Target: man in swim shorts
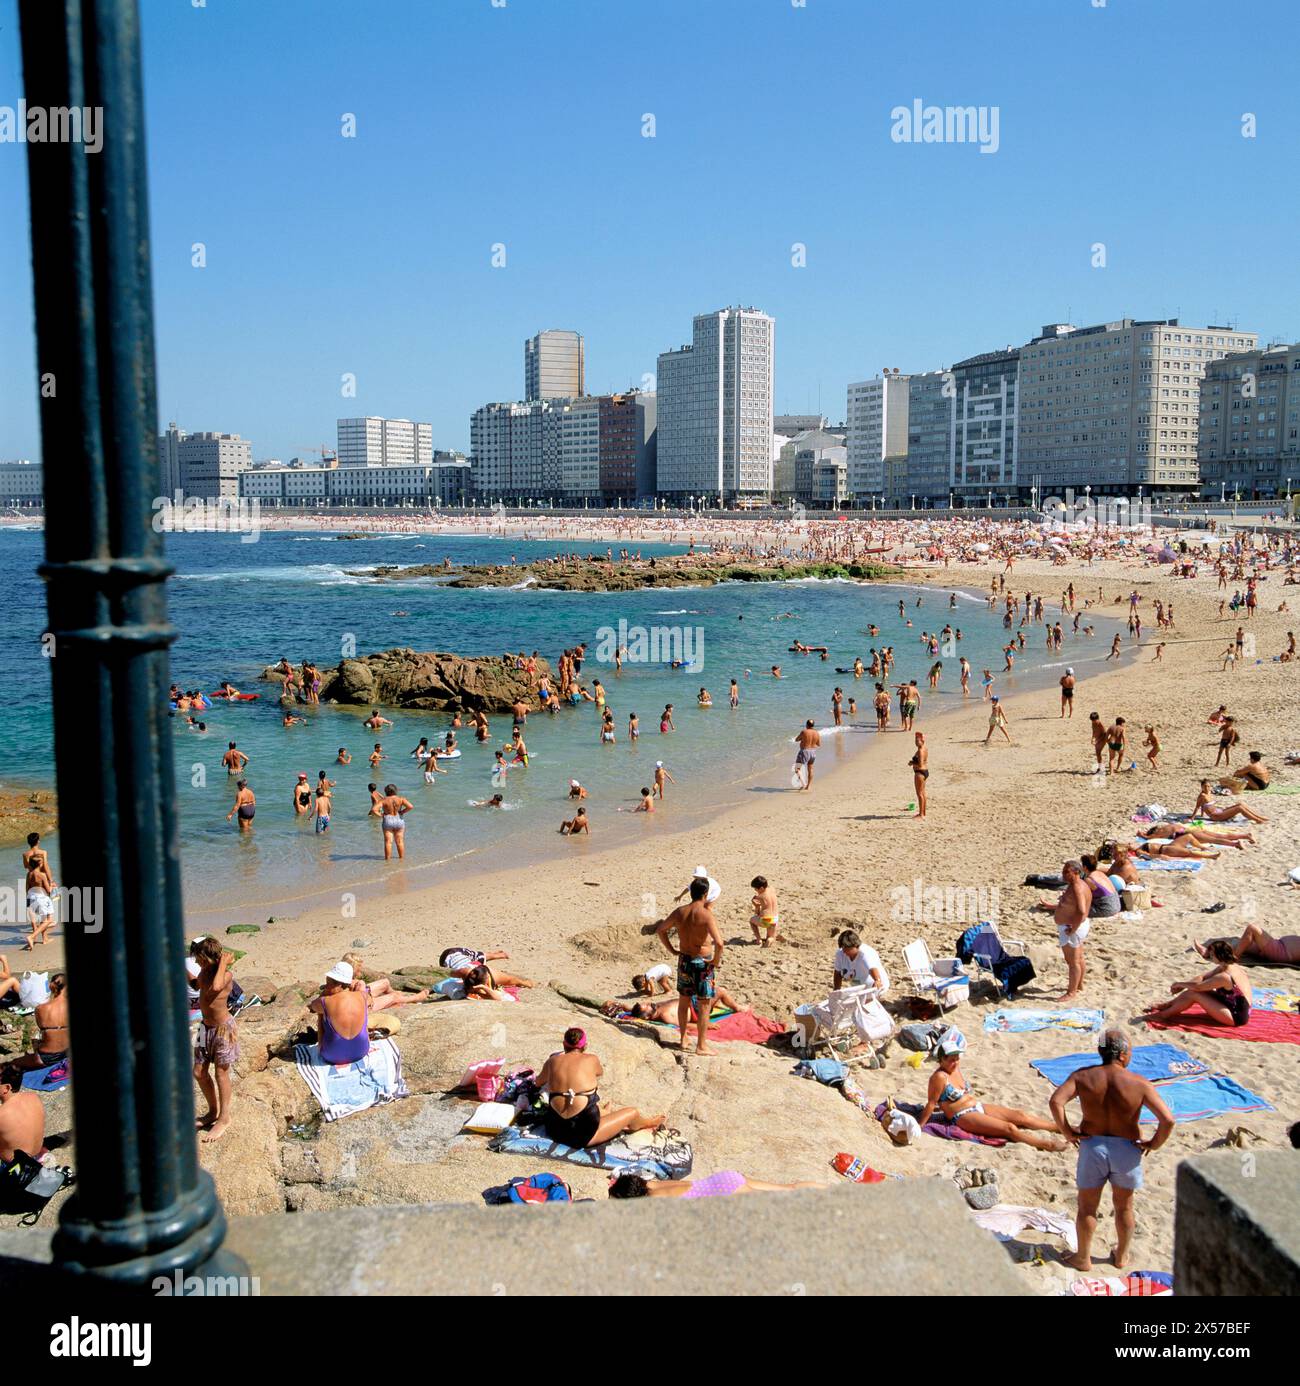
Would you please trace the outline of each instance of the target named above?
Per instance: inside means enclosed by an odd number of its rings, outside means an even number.
[[[690,1016],[694,1012],[697,1034],[696,1054],[711,1054],[707,1041],[710,1016],[716,991],[715,974],[724,953],[724,943],[707,897],[710,887],[708,879],[697,875],[689,885],[689,902],[675,908],[656,928],[656,933],[666,949],[677,957],[678,1019],[681,1047],[685,1049],[687,1028]],[[675,947],[668,936],[675,930],[679,938]]]
[[[807,720],[795,739],[799,748],[796,754],[795,765],[804,767],[804,782],[800,787],[801,791],[810,790],[813,777],[813,768],[816,756],[816,751],[820,746],[820,735],[811,719]]]
[[[1110,1183],[1118,1238],[1110,1259],[1117,1270],[1125,1268],[1135,1220],[1134,1195],[1142,1186],[1142,1157],[1164,1145],[1175,1126],[1175,1119],[1152,1083],[1127,1072],[1132,1048],[1126,1032],[1112,1026],[1103,1033],[1098,1048],[1102,1064],[1078,1069],[1052,1094],[1049,1105],[1059,1129],[1080,1148],[1075,1182],[1078,1190],[1076,1224],[1078,1251],[1065,1262],[1085,1274],[1092,1269],[1091,1250],[1102,1191]],[[1144,1104],[1157,1117],[1157,1130],[1151,1138],[1143,1141],[1138,1120]],[[1065,1107],[1077,1096],[1082,1109],[1079,1129],[1070,1126]]]

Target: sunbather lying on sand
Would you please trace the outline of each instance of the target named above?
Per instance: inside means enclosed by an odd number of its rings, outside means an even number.
[[[612,1017],[628,1014],[635,1019],[676,1024],[677,1010],[680,996],[673,994],[656,1001],[637,1001],[629,1005],[618,999],[606,1001],[600,1006],[601,1014]],[[747,1011],[753,1008],[741,1006],[732,995],[720,986],[716,986],[714,1007],[721,1006],[736,1012]]]
[[[947,1119],[964,1130],[981,1136],[998,1137],[1027,1145],[1040,1150],[1056,1152],[1066,1150],[1067,1142],[1057,1131],[1056,1122],[1050,1118],[1035,1116],[1020,1110],[977,1101],[960,1070],[960,1058],[966,1047],[965,1037],[955,1029],[947,1032],[935,1050],[938,1064],[929,1081],[926,1104],[915,1120],[923,1127],[930,1121],[936,1109],[940,1109]]]
[[[1187,835],[1173,839],[1149,841],[1149,845],[1144,847],[1137,843],[1121,844],[1129,856],[1150,859],[1161,857],[1179,859],[1216,860],[1221,853],[1198,847]]]
[[[1235,960],[1235,953],[1231,944],[1225,940],[1216,940],[1207,946],[1208,957],[1216,964],[1211,970],[1190,981],[1173,983],[1170,989],[1175,998],[1162,1005],[1158,1005],[1136,1019],[1169,1021],[1197,1003],[1211,1022],[1238,1028],[1248,1023],[1253,997],[1251,983],[1245,971]]]
[[[785,1184],[751,1179],[735,1170],[721,1170],[702,1179],[690,1180],[649,1181],[635,1174],[621,1174],[611,1180],[608,1192],[610,1198],[621,1199],[648,1197],[673,1197],[696,1198],[763,1192],[790,1191],[803,1188],[827,1188],[828,1184],[808,1181]]]
[[[1203,828],[1188,827],[1180,824],[1158,823],[1146,829],[1144,834],[1148,840],[1177,840],[1186,845],[1189,838],[1191,845],[1202,847],[1209,845],[1231,846],[1243,850],[1246,843],[1255,845],[1257,840],[1253,831],[1247,829],[1220,831]]]
[[[1205,944],[1193,943],[1193,947],[1203,957],[1209,959],[1212,955],[1210,949],[1217,943],[1227,943],[1231,946],[1235,960],[1253,956],[1278,964],[1300,963],[1300,935],[1274,937],[1254,923],[1248,923],[1235,944],[1229,939],[1209,939]]]
[[[509,960],[510,954],[503,950],[489,950],[485,952],[461,946],[457,946],[443,951],[439,958],[439,966],[448,970],[450,974],[463,980],[476,968],[497,960]],[[527,989],[535,986],[534,982],[525,978],[512,975],[500,969],[491,969],[497,986],[515,986]]]

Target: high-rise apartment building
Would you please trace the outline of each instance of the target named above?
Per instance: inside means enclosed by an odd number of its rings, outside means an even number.
[[[524,401],[576,398],[585,395],[584,337],[575,331],[553,329],[540,332],[524,343]]]
[[[1144,321],[1125,319],[1084,328],[1063,324],[1049,325],[1020,351],[1018,469],[1021,485],[1033,483],[1040,497],[1090,487],[1095,494],[1192,489],[1197,487],[1201,381],[1207,365],[1231,352],[1254,350],[1257,335],[1222,326],[1186,327],[1176,319]]]
[[[362,418],[338,419],[337,424],[337,458],[339,466],[426,466],[432,464],[432,424],[370,416]]]
[[[1210,364],[1200,387],[1199,460],[1202,491],[1207,499],[1233,498],[1250,499],[1290,495],[1300,484],[1300,343],[1230,354]]]
[[[679,503],[691,497],[725,502],[767,499],[772,486],[774,319],[757,309],[733,307],[694,317],[692,343],[659,356],[657,386],[658,402],[657,489],[660,494]]]
[[[186,433],[170,422],[168,430],[158,438],[163,490],[164,495],[173,496],[178,489],[186,499],[235,500],[240,495],[239,481],[241,474],[252,466],[252,444],[238,435],[213,432]]]
[[[639,495],[654,493],[655,395],[632,392],[626,394],[487,404],[474,412],[470,423],[472,476],[475,491],[482,500],[538,500],[561,503],[630,504]]]
[[[884,458],[906,453],[907,445],[909,399],[907,377],[896,373],[887,373],[848,386],[847,408],[848,488],[860,503],[872,496],[885,494]]]
[[[947,485],[952,494],[968,503],[986,503],[989,497],[1015,499],[1022,488],[1018,470],[1018,410],[1019,348],[1009,348],[980,354],[953,364],[952,424]]]
[[[904,481],[904,491],[887,498],[894,504],[946,503],[951,475],[956,415],[956,393],[954,373],[948,369],[910,375],[904,383],[907,393],[907,412],[906,469],[894,481]]]

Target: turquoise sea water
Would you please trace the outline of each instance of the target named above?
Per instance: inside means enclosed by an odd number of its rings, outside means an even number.
[[[287,913],[355,891],[433,884],[450,872],[526,863],[544,852],[592,850],[558,837],[570,776],[587,786],[594,845],[701,821],[722,802],[790,788],[791,738],[808,716],[827,729],[834,685],[859,699],[860,722],[871,727],[872,681],[834,673],[875,644],[896,647],[891,684],[916,677],[924,694],[921,720],[960,701],[957,657],[946,658],[939,693],[925,687],[931,658],[919,638],[950,623],[964,632],[958,650],[970,660],[975,700],[982,667],[1000,670],[1005,632],[979,592],[817,581],[607,594],[448,588],[431,579],[388,584],[344,571],[392,563],[510,561],[577,546],[495,539],[409,535],[346,538],[274,532],[249,545],[230,535],[171,536],[170,614],[181,635],[172,650],[172,676],[183,688],[215,689],[222,678],[264,695],[258,703],[212,708],[205,736],[176,725],[175,758],[187,911],[203,925]],[[511,718],[495,715],[487,746],[460,732],[463,755],[429,788],[408,754],[422,736],[441,739],[450,716],[386,711],[397,724],[376,737],[361,725],[366,709],[299,708],[308,725],[284,729],[272,688],[255,677],[282,655],[333,665],[349,636],[361,654],[401,645],[474,655],[536,649],[553,663],[561,648],[588,642],[582,680],[602,679],[615,717],[616,745],[602,746],[594,704],[531,717],[525,730],[532,763],[507,774],[504,812],[469,807],[492,793],[492,750],[510,740]],[[34,574],[44,538],[37,532],[0,532],[0,578],[10,598],[0,619],[11,671],[0,713],[4,784],[51,784],[53,776],[47,663],[38,649],[45,618],[43,587]],[[699,642],[699,669],[673,671],[663,664],[600,665],[593,657],[604,629],[617,630],[623,620],[629,629],[668,628]],[[1072,639],[1067,621],[1064,654],[1046,652],[1042,626],[1031,627],[1014,676],[997,675],[1013,718],[1015,689],[1051,677],[1046,668],[1102,659],[1107,638]],[[393,781],[416,805],[408,816],[406,867],[384,866],[376,821],[367,816],[369,781]],[[225,819],[234,792],[219,759],[231,739],[252,758],[246,776],[259,801],[254,832],[244,840]],[[291,811],[291,792],[299,769],[314,782],[321,768],[337,781],[331,830],[322,836]],[[631,813],[659,758],[675,778],[665,807],[651,822]],[[826,740],[819,771],[874,735],[851,730]],[[794,639],[829,647],[829,661],[787,652]],[[677,731],[659,734],[660,712],[673,701]],[[375,774],[366,759],[378,738],[388,758]],[[627,740],[627,719],[634,710],[641,720],[640,743]],[[728,709],[730,678],[740,681],[741,708]],[[712,710],[695,706],[701,684],[714,696]],[[348,767],[334,764],[340,745],[354,756]],[[1047,613],[1054,618],[1060,593],[1046,592]],[[642,544],[646,555],[681,550]],[[902,764],[912,748],[897,739]]]

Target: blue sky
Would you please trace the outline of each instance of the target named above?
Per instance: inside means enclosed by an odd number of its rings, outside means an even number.
[[[142,0],[161,418],[245,434],[260,459],[333,443],[339,415],[385,414],[433,421],[435,446],[467,447],[470,410],[522,391],[522,339],[543,327],[573,327],[586,334],[589,390],[622,389],[655,369],[655,354],[689,340],[692,314],[739,302],[776,316],[776,410],[844,414],[845,385],[888,366],[920,371],[1034,335],[1045,322],[1181,315],[1184,322],[1233,322],[1266,338],[1300,339],[1295,141],[1300,105],[1294,62],[1300,11],[1292,0],[1256,0],[1240,20],[1218,0],[889,0],[480,0]],[[0,458],[39,457],[23,148],[0,143]],[[918,98],[928,104],[998,107],[1000,148],[892,142],[890,110]],[[0,105],[16,105],[21,92],[15,0],[0,0]],[[343,373],[356,374],[356,399],[340,397]],[[206,245],[207,267],[191,267],[192,243]],[[1241,137],[1244,112],[1256,115],[1256,138]],[[793,244],[806,244],[807,267],[791,266]],[[339,133],[346,112],[356,115],[356,139]],[[1091,267],[1093,243],[1105,244],[1106,267]],[[493,244],[506,245],[506,267],[491,267]],[[642,137],[643,114],[654,113],[656,137]]]

